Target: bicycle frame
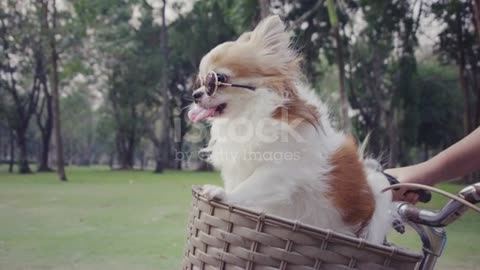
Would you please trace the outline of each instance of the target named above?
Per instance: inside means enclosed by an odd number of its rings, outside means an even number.
[[[421,270],[430,270],[434,269],[437,259],[441,256],[446,244],[447,236],[444,228],[455,221],[466,212],[469,208],[460,202],[455,200],[451,200],[439,211],[434,211],[423,209],[419,209],[408,203],[399,203],[397,206],[397,212],[418,234],[422,242],[422,249],[424,256],[419,268]],[[458,196],[463,198],[470,202],[475,204],[480,202],[480,183],[469,186],[459,191]]]
[[[445,229],[428,226],[411,222],[407,222],[418,234],[422,242],[422,249],[424,256],[420,265],[419,270],[430,270],[434,269],[437,259],[441,256],[444,249],[446,243],[447,237]]]

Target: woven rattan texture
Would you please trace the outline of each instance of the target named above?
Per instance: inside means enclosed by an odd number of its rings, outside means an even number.
[[[215,269],[230,270],[273,270],[277,269],[286,270],[312,270],[317,269],[336,270],[359,269],[369,270],[416,269],[422,255],[398,248],[375,245],[368,243],[363,240],[312,227],[280,218],[256,213],[245,208],[229,206],[220,202],[209,201],[199,195],[198,188],[193,187],[193,199],[188,228],[183,269],[188,270],[198,269],[205,270]]]

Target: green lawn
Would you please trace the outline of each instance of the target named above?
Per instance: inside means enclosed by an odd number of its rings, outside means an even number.
[[[183,255],[186,227],[186,221],[190,200],[190,187],[195,184],[212,183],[219,183],[219,175],[215,173],[183,172],[169,172],[160,176],[147,171],[112,171],[101,167],[68,169],[69,183],[59,183],[53,174],[47,173],[28,175],[8,174],[5,167],[0,167],[0,270],[35,269],[83,269],[88,270],[133,269],[137,270],[156,269],[163,270],[178,269]],[[459,222],[448,228],[449,240],[445,254],[440,261],[441,269],[477,269],[480,262],[480,231],[480,216],[470,213]],[[392,239],[400,245],[418,248],[418,241],[413,233],[406,236],[392,235]],[[457,191],[461,186],[443,185],[440,187],[452,191]],[[436,197],[431,206],[439,206],[443,203]]]

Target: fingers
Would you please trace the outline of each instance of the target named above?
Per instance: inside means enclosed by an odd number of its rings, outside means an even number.
[[[406,188],[401,188],[397,190],[394,190],[393,193],[393,201],[403,201],[415,204],[418,202],[419,196],[419,195],[411,190],[409,190]]]
[[[416,204],[418,202],[419,196],[417,193],[410,191],[406,193],[404,197],[404,201],[414,204]]]
[[[403,187],[396,190],[394,190],[392,200],[395,201],[403,201],[415,204],[419,201],[419,195],[411,189]],[[407,183],[414,182],[410,176],[411,174],[411,170],[412,166],[408,167],[397,168],[385,170],[385,172],[397,178],[400,183]]]
[[[393,190],[393,195],[392,200],[395,201],[403,201],[404,195],[402,194],[406,191],[404,189],[401,189],[397,190]]]

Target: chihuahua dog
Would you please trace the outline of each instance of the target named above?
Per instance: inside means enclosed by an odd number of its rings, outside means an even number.
[[[380,191],[388,185],[387,179],[378,169],[374,161],[364,159],[355,139],[337,130],[332,126],[327,107],[321,102],[308,85],[300,67],[300,56],[291,47],[290,38],[281,19],[277,16],[270,16],[262,21],[252,32],[245,33],[236,40],[220,44],[203,57],[199,67],[198,86],[193,93],[194,102],[190,107],[188,115],[193,123],[207,119],[211,124],[211,139],[206,149],[211,153],[209,160],[220,171],[225,186],[204,185],[202,191],[203,195],[210,199],[216,199],[323,228],[366,239],[374,243],[382,243],[391,223],[391,194]]]

